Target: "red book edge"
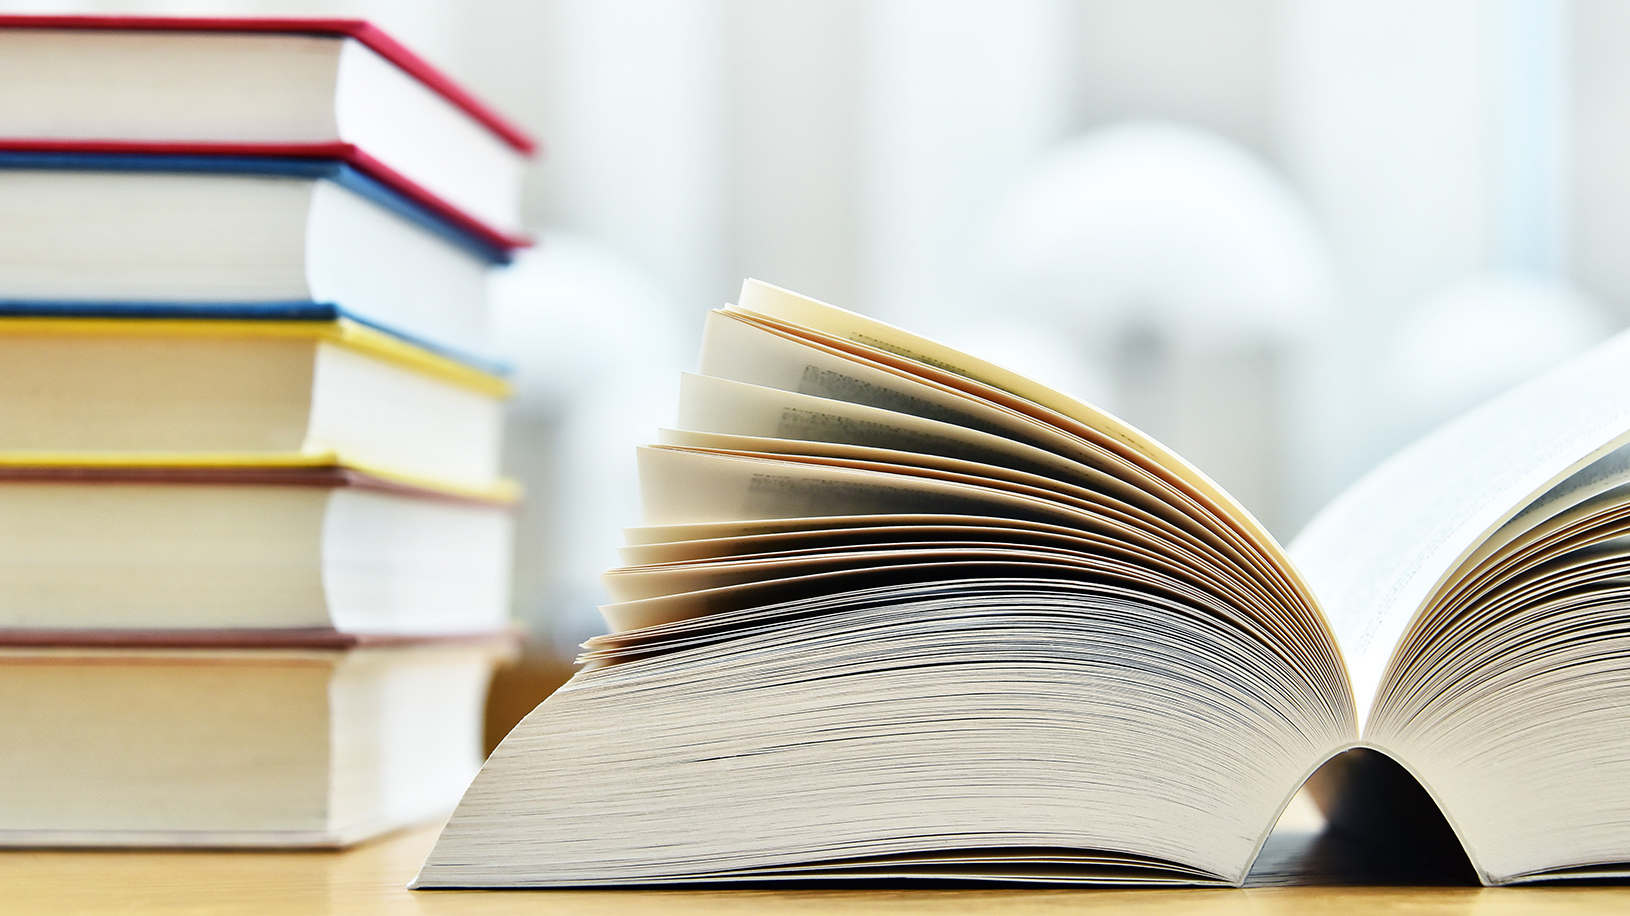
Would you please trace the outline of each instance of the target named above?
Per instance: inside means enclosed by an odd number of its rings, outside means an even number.
[[[207,143],[181,141],[72,140],[18,138],[0,138],[0,151],[177,155],[255,156],[330,159],[342,161],[394,190],[443,219],[494,247],[507,251],[530,247],[534,241],[527,236],[503,231],[482,222],[376,159],[355,145],[346,143],[282,144]]]
[[[341,466],[298,467],[250,466],[110,466],[11,465],[0,467],[0,483],[115,484],[163,484],[314,487],[319,488],[352,488],[433,501],[504,508],[513,507],[512,500],[446,492],[389,480]]]
[[[514,655],[519,642],[519,636],[513,631],[474,633],[419,635],[349,633],[327,628],[273,629],[137,629],[125,630],[101,628],[80,630],[29,628],[25,629],[0,629],[0,649],[119,649],[132,650],[155,649],[268,649],[348,651],[352,649],[431,646],[491,646],[497,655]]]
[[[107,30],[247,32],[340,36],[356,39],[467,113],[519,152],[530,155],[536,151],[537,143],[533,138],[476,98],[430,64],[379,28],[364,20],[328,18],[173,17],[166,16],[0,14],[0,28]]]

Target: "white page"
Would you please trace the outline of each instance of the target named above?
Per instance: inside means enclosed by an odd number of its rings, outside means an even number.
[[[939,417],[945,422],[1008,436],[1075,459],[1088,468],[1100,469],[1094,485],[1126,502],[1167,517],[1178,511],[1198,531],[1210,531],[1206,539],[1242,566],[1254,570],[1292,619],[1302,617],[1310,630],[1324,627],[1312,610],[1312,600],[1291,581],[1277,547],[1249,540],[1169,482],[1121,457],[1025,415],[886,369],[870,366],[722,313],[712,312],[705,327],[702,366],[704,375],[771,389],[793,391],[802,387],[888,405],[917,416]]]
[[[1289,551],[1317,592],[1347,660],[1362,724],[1366,720],[1393,651],[1417,613],[1438,590],[1446,577],[1488,535],[1539,495],[1579,469],[1630,440],[1630,335],[1627,331],[1564,366],[1498,398],[1407,448],[1352,486],[1318,516],[1293,543]]]
[[[1272,567],[1271,576],[1282,577],[1296,594],[1296,603],[1316,608],[1316,601],[1298,570],[1284,560],[1284,552],[1276,540],[1247,509],[1196,467],[1140,430],[1095,407],[1020,374],[897,327],[754,279],[743,282],[738,304],[725,307],[748,315],[764,316],[907,358],[1012,395],[1043,410],[1024,410],[1044,423],[1079,434],[1081,430],[1115,446],[1112,450],[1138,456],[1141,467],[1177,485],[1180,490],[1246,538]],[[1321,618],[1316,627],[1326,629]]]
[[[1015,517],[1075,527],[1092,521],[1090,516],[1055,502],[966,484],[843,468],[649,446],[638,449],[643,511],[647,524],[666,525],[812,515],[811,506],[823,507],[825,514],[953,514]]]
[[[962,458],[1095,486],[1107,492],[1124,492],[1123,499],[1144,496],[1121,482],[1051,451],[975,429],[847,401],[840,401],[722,378],[686,373],[681,378],[679,420],[680,429],[722,434],[854,444]],[[1146,498],[1138,501],[1178,522],[1194,525],[1188,516]]]
[[[1225,513],[1271,542],[1271,538],[1234,499],[1187,461],[1138,430],[1101,410],[1024,376],[888,324],[750,278],[744,282],[736,308],[811,328],[823,333],[895,353],[1011,393],[1097,431],[1137,453],[1150,458],[1157,467],[1182,480],[1217,503]]]
[[[1617,536],[1612,532],[1626,523],[1612,523],[1606,518],[1630,502],[1630,479],[1593,493],[1589,485],[1580,487],[1572,494],[1579,497],[1576,502],[1554,497],[1558,488],[1546,494],[1479,544],[1452,574],[1455,587],[1443,591],[1443,597],[1453,601],[1465,600],[1467,584],[1515,562],[1526,567],[1536,561],[1535,556],[1549,556],[1558,551],[1578,548],[1581,531],[1573,531],[1563,544],[1551,542],[1562,531],[1589,522],[1588,536],[1592,543]],[[1575,473],[1570,481],[1582,476]],[[1569,487],[1566,480],[1560,487]]]
[[[1491,543],[1482,546],[1479,552],[1492,552],[1489,547],[1514,540],[1522,534],[1540,525],[1550,518],[1601,494],[1630,483],[1630,447],[1622,447],[1599,458],[1567,478],[1531,502],[1518,514],[1503,525]]]
[[[919,521],[913,523],[832,528],[820,530],[697,539],[619,547],[619,553],[626,567],[738,557],[777,556],[881,544],[975,540],[1005,543],[1042,545],[1081,552],[1105,548],[1104,541],[1071,529],[1029,523],[1008,525],[990,524],[995,520],[964,517],[958,524],[930,524]],[[919,519],[954,519],[949,516],[924,516]],[[1129,552],[1136,547],[1122,547]]]
[[[723,520],[709,522],[635,526],[623,528],[625,542],[630,545],[651,545],[719,538],[745,538],[793,533],[824,532],[863,527],[918,525],[936,525],[1004,528],[1008,527],[1028,530],[1069,532],[1073,529],[1022,520],[983,516],[925,514],[901,514],[882,517],[835,515],[782,518]]]
[[[1206,538],[1094,491],[1004,468],[933,455],[838,444],[670,430],[662,430],[660,444],[747,457],[777,459],[966,484],[1055,502],[1081,513],[1079,534],[1107,538],[1111,543],[1165,557],[1242,602],[1261,602],[1260,611],[1271,615],[1274,598],[1242,564],[1238,556],[1215,548]]]
[[[636,568],[612,569],[600,577],[614,604],[744,584],[781,582],[793,577],[821,572],[846,571],[870,572],[903,563],[1024,559],[1059,567],[1060,574],[1074,568],[1099,569],[1108,564],[1102,559],[1089,555],[1041,549],[1026,545],[966,541],[942,543],[917,541],[873,546],[869,549],[836,549],[791,556],[728,558]],[[1163,583],[1150,573],[1147,566],[1122,562],[1117,568],[1127,575],[1142,575],[1157,588]]]
[[[1129,483],[1199,520],[1260,575],[1260,581],[1274,593],[1288,625],[1300,631],[1295,641],[1309,651],[1310,675],[1330,701],[1346,707],[1350,700],[1346,674],[1327,623],[1317,611],[1312,592],[1272,538],[1246,512],[1190,466],[1122,423],[1021,377],[900,330],[784,291],[775,291],[774,302],[763,302],[753,292],[770,288],[750,282],[743,289],[744,301],[756,307],[710,314],[704,335],[703,374],[885,408],[981,429],[1066,455]],[[801,323],[775,326],[781,318]]]

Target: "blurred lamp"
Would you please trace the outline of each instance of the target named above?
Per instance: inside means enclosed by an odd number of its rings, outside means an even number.
[[[996,274],[1026,303],[1093,333],[1136,326],[1212,344],[1301,334],[1310,316],[1328,308],[1335,294],[1328,259],[1316,226],[1294,191],[1259,158],[1236,143],[1202,129],[1174,123],[1131,122],[1096,130],[1058,146],[1022,177],[1000,203],[993,218],[989,246]]]

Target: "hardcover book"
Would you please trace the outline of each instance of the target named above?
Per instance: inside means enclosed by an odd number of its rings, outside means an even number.
[[[0,150],[267,156],[339,159],[501,247],[523,247],[518,206],[522,167],[536,146],[528,136],[378,28],[358,20],[0,14]]]
[[[0,286],[0,315],[272,319],[348,317],[422,345],[470,358],[487,350],[485,295],[487,269],[510,256],[342,163],[325,160],[11,152],[0,153]]]
[[[506,381],[485,370],[412,345],[354,322],[32,318],[0,319],[0,466],[164,465],[323,466],[342,464],[401,482],[475,496],[506,495],[498,470]]]
[[[169,466],[0,466],[0,645],[27,637],[43,644],[128,641],[147,631],[166,632],[173,644],[183,629],[218,640],[231,633],[264,641],[273,630],[395,636],[456,636],[502,632],[508,626],[511,520],[510,500],[460,496],[408,486],[342,467],[187,466],[178,462]]]
[[[448,813],[480,763],[485,689],[495,662],[514,651],[507,615],[514,486],[498,475],[506,369],[487,357],[485,287],[488,270],[519,248],[519,178],[532,141],[376,28],[354,21],[0,15],[0,786],[0,846],[339,846]]]
[[[646,526],[630,530],[624,566],[607,573],[609,633],[587,643],[583,670],[509,734],[473,783],[417,879],[417,887],[507,887],[914,877],[1124,883],[1240,883],[1289,798],[1328,760],[1356,748],[1397,761],[1446,817],[1485,883],[1630,875],[1630,333],[1490,402],[1395,456],[1328,506],[1287,551],[1234,499],[1179,456],[1108,414],[996,366],[864,317],[749,280],[738,304],[709,315],[699,374],[684,380],[678,426],[639,455]]]
[[[7,788],[0,802],[0,846],[338,847],[443,814],[453,805],[480,763],[483,700],[493,664],[514,649],[509,639],[388,641],[281,633],[263,639],[178,637],[126,638],[121,645],[50,643],[0,630],[0,782]]]

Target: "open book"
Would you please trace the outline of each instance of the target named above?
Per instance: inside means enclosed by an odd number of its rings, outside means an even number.
[[[998,367],[861,316],[749,280],[738,304],[709,315],[700,373],[684,379],[679,427],[640,454],[646,527],[629,530],[624,567],[608,572],[610,633],[588,643],[585,669],[509,734],[469,790],[418,878],[418,887],[539,886],[910,876],[1133,883],[1240,883],[1290,797],[1321,764],[1349,748],[1370,748],[1403,764],[1432,795],[1485,883],[1630,873],[1630,552],[1630,339],[1625,335],[1465,416],[1393,458],[1330,505],[1286,552],[1246,510],[1180,457],[1105,413]]]

